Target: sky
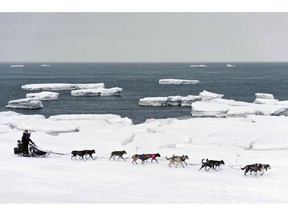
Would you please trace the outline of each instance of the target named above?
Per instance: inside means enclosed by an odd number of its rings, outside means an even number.
[[[100,12],[56,13],[17,13],[0,12],[0,62],[125,62],[251,62],[288,61],[287,43],[288,33],[287,25],[288,21],[288,13],[245,13],[179,12],[169,13],[165,12],[159,13],[116,13]]]

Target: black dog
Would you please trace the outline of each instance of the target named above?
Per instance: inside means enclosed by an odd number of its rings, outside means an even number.
[[[95,150],[85,150],[79,151],[75,150],[71,152],[72,156],[71,155],[71,159],[74,158],[75,158],[76,161],[76,157],[79,156],[81,160],[82,159],[85,160],[84,156],[86,155],[86,160],[87,158],[87,156],[92,158],[93,159],[94,159],[92,155],[94,152],[95,154]]]
[[[199,172],[202,168],[205,168],[206,171],[209,171],[211,168],[217,171],[214,167],[212,163],[207,162],[207,159],[205,162],[204,159],[202,159],[201,163],[202,161],[202,165],[200,169],[199,168]],[[206,169],[209,168],[208,170]]]
[[[89,159],[90,157],[94,160],[96,159],[92,157],[94,156],[91,155],[96,153],[94,149],[92,150],[84,150],[85,156],[86,154],[86,158],[87,160],[87,155]]]
[[[212,164],[213,168],[216,170],[215,168],[218,167],[221,171],[220,165],[225,165],[224,161],[223,160],[217,161],[219,160],[208,160],[208,159],[207,157],[206,162],[207,162],[211,164]]]
[[[264,173],[264,168],[267,172],[267,170],[272,168],[271,167],[269,164],[265,164],[257,163],[256,164],[246,165],[245,167],[241,168],[241,170],[245,170],[244,173],[245,177],[248,171],[249,172],[250,172],[251,175],[253,171],[254,173],[255,171],[255,175],[259,174],[257,173],[258,171],[261,172],[261,177]]]
[[[72,154],[71,159],[74,158],[76,161],[76,157],[79,156],[81,160],[81,157],[84,161],[84,157],[85,153],[84,151],[77,151],[75,150],[70,153]]]
[[[120,157],[121,158],[126,161],[125,157],[124,159],[123,156],[124,154],[128,154],[127,153],[124,149],[123,151],[114,151],[112,152],[110,157],[109,160],[112,158],[115,160],[115,157],[118,156],[118,161]]]

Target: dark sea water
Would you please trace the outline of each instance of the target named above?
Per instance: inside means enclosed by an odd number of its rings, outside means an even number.
[[[10,67],[11,63],[0,63],[0,111],[7,111],[6,105],[8,101],[27,97],[25,93],[31,93],[21,89],[21,86],[26,84],[49,83],[104,83],[106,88],[119,87],[123,88],[121,96],[103,97],[72,97],[69,91],[59,91],[59,100],[55,101],[43,101],[44,108],[37,110],[30,110],[14,109],[13,111],[26,114],[41,114],[47,117],[60,114],[117,114],[123,117],[128,117],[132,119],[134,124],[143,122],[147,119],[152,118],[184,117],[191,116],[191,107],[142,107],[138,105],[140,99],[146,97],[185,95],[198,95],[202,90],[210,91],[215,93],[224,94],[224,98],[244,101],[253,102],[255,98],[255,93],[272,93],[276,99],[283,100],[288,100],[288,63],[235,63],[236,67],[226,67],[226,63],[200,63],[208,67],[190,67],[190,63],[47,63],[51,67],[41,67],[41,63],[22,63],[26,67]],[[184,79],[196,79],[201,82],[197,85],[159,85],[159,79],[169,79],[167,78]]]

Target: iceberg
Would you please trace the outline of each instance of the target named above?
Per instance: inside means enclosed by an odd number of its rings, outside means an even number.
[[[7,108],[26,109],[39,109],[43,108],[43,105],[41,101],[33,98],[24,98],[22,99],[12,100],[8,102]]]
[[[226,67],[235,67],[235,65],[229,64],[227,64]]]
[[[159,84],[198,84],[201,82],[198,80],[189,80],[173,79],[160,79],[159,82]]]
[[[31,84],[23,85],[22,88],[24,90],[43,91],[47,91],[52,90],[52,91],[65,90],[70,90],[85,89],[89,89],[100,88],[100,87],[104,88],[104,83],[100,83],[82,84],[77,84],[59,83],[44,83],[42,84]]]
[[[34,93],[30,93],[26,94],[26,98],[33,98],[39,100],[58,100],[58,97],[59,93],[52,92],[46,91],[42,91],[44,92]]]
[[[104,88],[100,87],[102,88],[93,89],[89,89],[75,90],[71,91],[71,95],[74,96],[119,96],[123,89],[118,87],[111,88],[109,89]]]

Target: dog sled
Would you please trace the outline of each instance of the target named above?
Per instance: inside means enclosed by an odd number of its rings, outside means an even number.
[[[51,154],[60,155],[65,155],[65,154],[53,152],[51,151],[46,151],[39,149],[39,147],[35,144],[29,143],[28,146],[28,154],[24,154],[24,147],[21,141],[19,139],[17,142],[17,147],[14,148],[14,154],[19,156],[28,157],[46,157],[50,155]]]

